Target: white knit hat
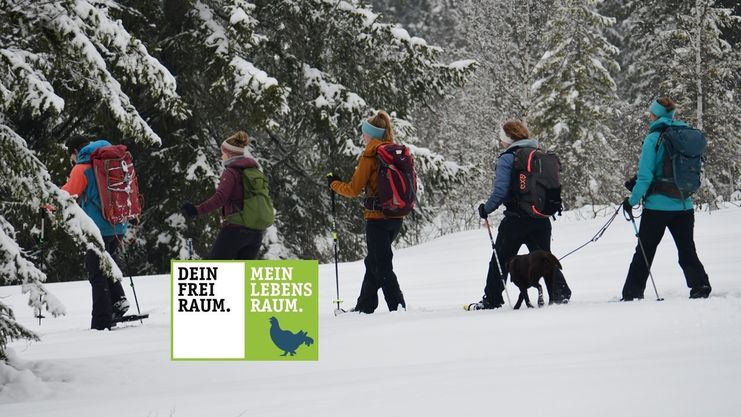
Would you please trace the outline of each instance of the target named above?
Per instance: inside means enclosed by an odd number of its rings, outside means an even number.
[[[513,139],[507,136],[503,129],[503,126],[500,126],[499,133],[499,140],[504,143],[511,145],[514,141]]]

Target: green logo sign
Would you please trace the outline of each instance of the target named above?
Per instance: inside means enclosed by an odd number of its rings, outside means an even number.
[[[257,360],[282,360],[287,359],[318,360],[318,261],[261,261],[246,263],[247,279],[246,296],[247,302],[246,322],[247,358]]]
[[[275,261],[173,261],[171,273],[171,359],[176,360],[318,360],[318,262],[301,260]]]

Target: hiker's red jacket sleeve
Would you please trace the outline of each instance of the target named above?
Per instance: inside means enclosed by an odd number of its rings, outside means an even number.
[[[229,200],[229,197],[232,190],[237,184],[237,179],[235,169],[225,169],[221,176],[219,184],[214,194],[196,207],[199,215],[206,214],[225,206]]]
[[[375,159],[368,157],[362,155],[350,182],[346,183],[339,181],[332,182],[331,187],[336,193],[349,198],[355,197],[361,194],[370,180],[372,172],[375,167],[374,165]]]
[[[85,171],[91,166],[88,164],[76,164],[70,173],[68,180],[61,188],[68,193],[73,196],[78,196],[82,194],[85,190],[87,186],[87,178],[85,175]]]

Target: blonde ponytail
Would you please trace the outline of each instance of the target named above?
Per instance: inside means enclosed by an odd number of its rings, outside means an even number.
[[[378,111],[376,115],[368,119],[369,123],[374,126],[385,130],[383,142],[394,143],[394,138],[393,125],[390,116],[385,111],[381,110],[382,111]]]

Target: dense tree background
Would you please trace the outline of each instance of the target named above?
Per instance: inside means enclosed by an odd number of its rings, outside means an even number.
[[[712,206],[741,196],[740,20],[738,2],[727,0],[660,1],[656,0],[375,0],[368,2],[349,0],[66,0],[54,1],[0,0],[0,284],[23,284],[33,308],[64,312],[41,282],[84,279],[81,260],[85,249],[102,250],[100,233],[69,196],[59,190],[70,170],[63,142],[75,133],[126,144],[134,154],[145,206],[140,226],[130,230],[125,260],[102,262],[115,276],[166,272],[170,259],[190,257],[187,242],[192,239],[196,257],[207,255],[220,222],[216,214],[188,222],[179,212],[183,201],[200,202],[212,193],[222,170],[218,145],[236,130],[245,130],[253,137],[251,151],[269,177],[278,220],[265,237],[263,255],[267,258],[295,257],[331,260],[331,209],[324,174],[331,170],[349,179],[361,148],[359,124],[378,108],[392,113],[399,140],[409,145],[415,155],[420,181],[420,209],[406,220],[400,245],[413,244],[478,225],[475,208],[490,192],[499,126],[507,118],[522,118],[545,147],[558,151],[564,163],[566,206],[616,204],[625,193],[621,185],[634,168],[646,128],[645,109],[656,95],[673,96],[680,104],[679,117],[703,129],[710,140],[704,185],[697,199]],[[361,200],[339,199],[337,222],[342,260],[356,260],[364,255]],[[0,341],[33,335],[16,324],[11,310],[0,301]],[[38,210],[47,203],[56,210]]]
[[[656,0],[564,0],[546,1],[485,0],[477,1],[421,0],[396,1],[373,0],[374,7],[392,21],[396,19],[419,31],[419,35],[442,46],[450,58],[466,57],[477,60],[480,66],[468,84],[415,115],[420,120],[419,137],[427,137],[430,148],[473,163],[484,175],[459,194],[452,196],[447,219],[456,218],[449,230],[476,226],[476,216],[466,216],[490,191],[498,127],[503,120],[513,117],[524,120],[544,146],[558,151],[564,163],[565,201],[568,206],[615,204],[624,196],[623,182],[635,170],[641,142],[648,128],[645,113],[652,98],[666,94],[680,103],[679,117],[704,130],[709,140],[704,186],[695,198],[711,210],[721,202],[739,198],[741,183],[739,99],[741,66],[738,43],[741,38],[741,5],[735,0],[660,1]]]

